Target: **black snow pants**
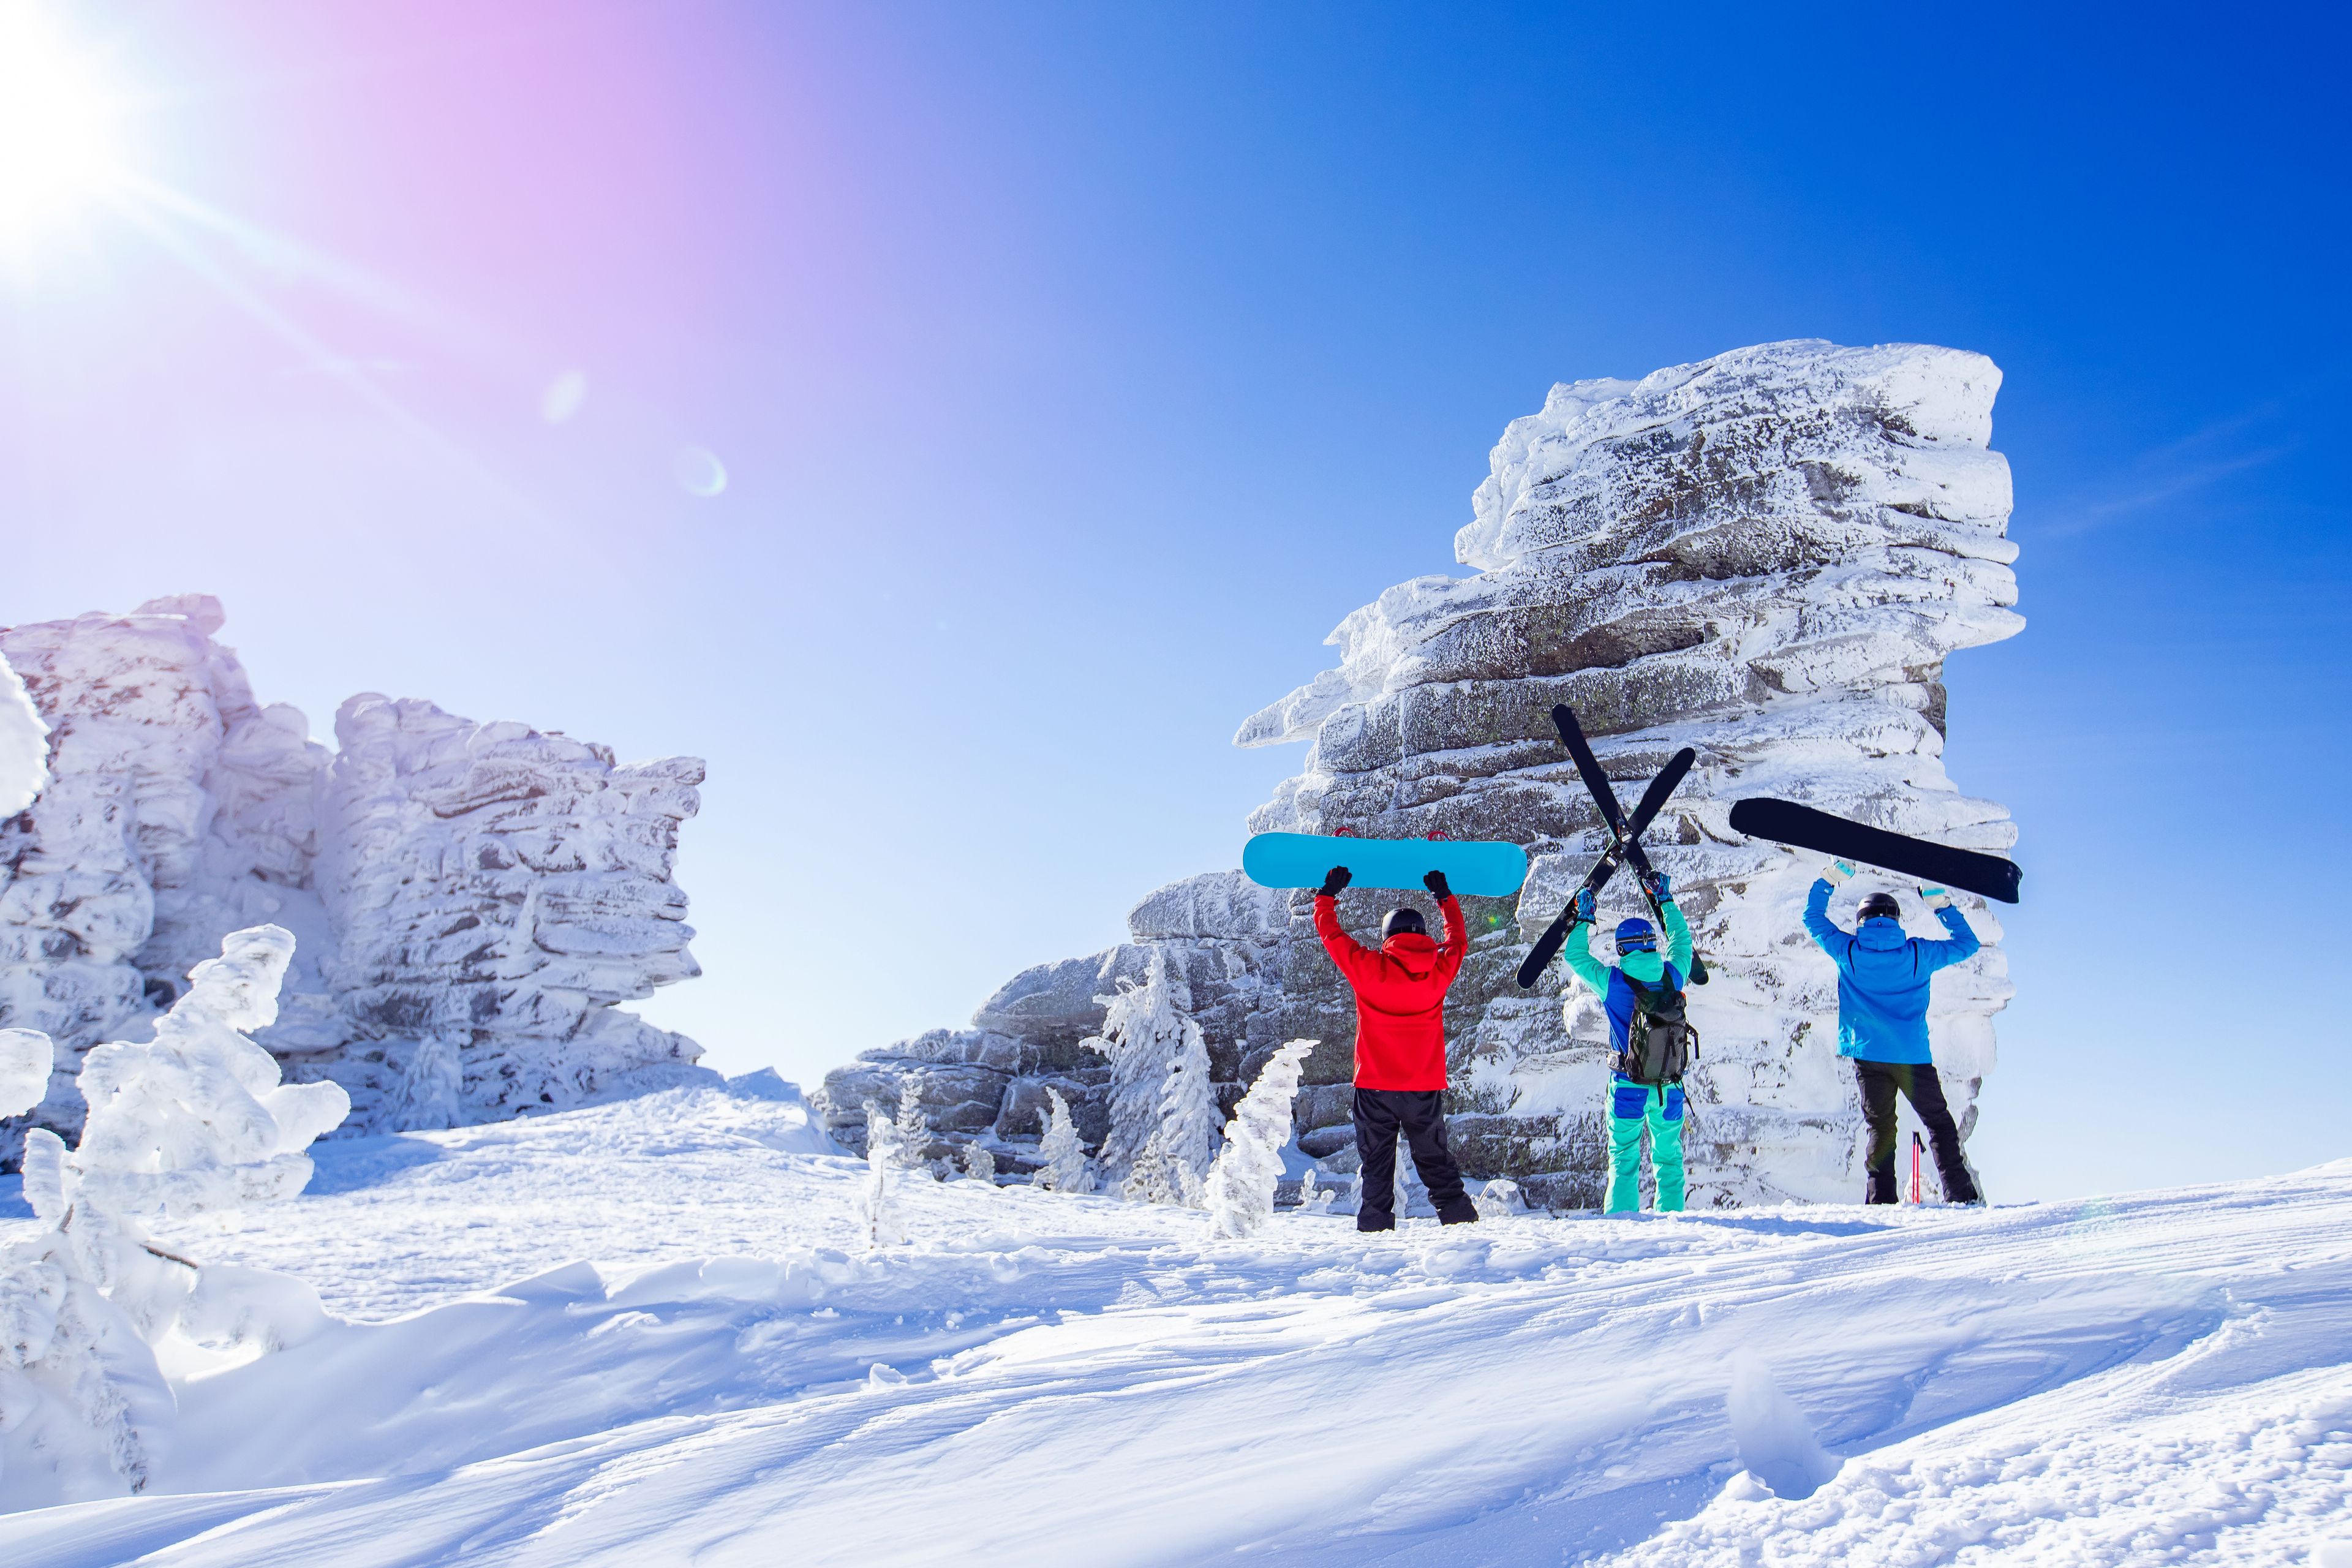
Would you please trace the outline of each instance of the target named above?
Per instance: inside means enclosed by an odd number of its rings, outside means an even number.
[[[1927,1131],[1947,1202],[1975,1203],[1979,1194],[1963,1159],[1958,1130],[1944,1096],[1938,1074],[1932,1064],[1899,1064],[1858,1060],[1854,1063],[1869,1133],[1867,1204],[1898,1203],[1898,1184],[1895,1165],[1898,1138],[1897,1091],[1908,1100]]]
[[[1359,1231],[1394,1229],[1394,1187],[1399,1135],[1409,1142],[1413,1163],[1444,1224],[1475,1222],[1478,1216],[1448,1146],[1442,1091],[1381,1090],[1359,1087],[1354,1089],[1353,1120],[1360,1160]]]

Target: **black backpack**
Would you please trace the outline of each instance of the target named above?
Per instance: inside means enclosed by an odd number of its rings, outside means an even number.
[[[1626,1047],[1612,1059],[1612,1071],[1640,1085],[1678,1084],[1698,1052],[1698,1034],[1686,1019],[1685,993],[1663,984],[1654,989],[1620,972],[1635,1001],[1628,1026]]]

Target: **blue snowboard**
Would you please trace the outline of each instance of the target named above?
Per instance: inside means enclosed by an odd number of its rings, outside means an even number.
[[[1517,893],[1527,875],[1527,856],[1519,846],[1507,842],[1365,838],[1287,833],[1260,833],[1247,840],[1243,858],[1244,873],[1261,886],[1280,889],[1319,888],[1331,867],[1345,866],[1351,871],[1353,887],[1384,889],[1423,890],[1424,874],[1433,869],[1443,871],[1455,894],[1501,898]]]

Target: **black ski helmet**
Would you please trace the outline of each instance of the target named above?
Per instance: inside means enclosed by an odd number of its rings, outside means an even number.
[[[1383,942],[1394,936],[1407,933],[1426,935],[1426,926],[1423,917],[1418,910],[1411,907],[1400,907],[1388,912],[1382,921],[1381,934]]]
[[[1893,895],[1883,891],[1874,893],[1865,898],[1860,907],[1859,917],[1865,921],[1877,918],[1901,919],[1901,910],[1898,901]]]

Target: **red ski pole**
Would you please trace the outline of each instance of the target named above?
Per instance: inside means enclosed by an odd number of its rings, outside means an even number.
[[[1918,1205],[1924,1202],[1923,1194],[1921,1165],[1922,1145],[1920,1135],[1915,1131],[1913,1138],[1909,1200],[1912,1205]]]

